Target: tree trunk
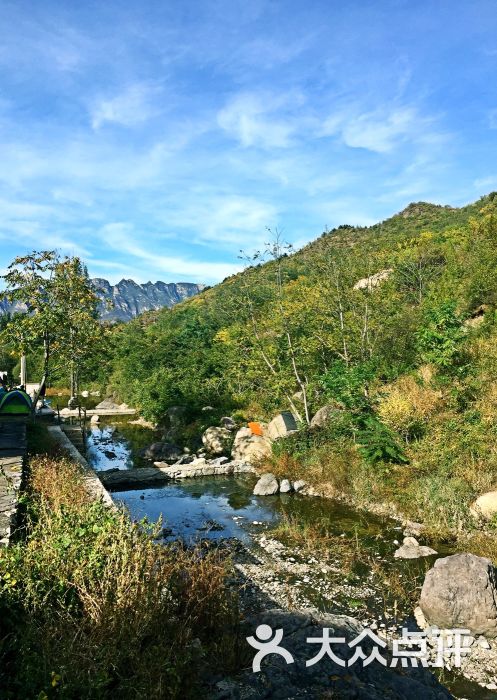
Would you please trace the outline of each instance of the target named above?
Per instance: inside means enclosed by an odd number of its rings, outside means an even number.
[[[44,395],[45,392],[49,374],[50,352],[50,339],[47,332],[44,336],[44,352],[43,373],[39,388],[34,397],[33,404],[33,408],[36,409],[37,404],[39,400],[40,396]]]

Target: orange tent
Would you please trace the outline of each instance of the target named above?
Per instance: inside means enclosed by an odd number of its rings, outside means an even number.
[[[251,430],[253,435],[263,436],[263,430],[261,424],[257,422],[250,422],[249,421],[248,426]]]

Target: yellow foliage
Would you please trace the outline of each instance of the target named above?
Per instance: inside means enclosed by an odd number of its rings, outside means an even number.
[[[213,339],[217,342],[225,343],[226,344],[230,342],[230,335],[229,330],[225,329],[220,329],[216,334]]]
[[[412,431],[418,426],[424,423],[434,412],[440,404],[441,392],[434,390],[428,386],[419,384],[413,376],[404,376],[390,386],[386,394],[380,401],[378,412],[384,423],[400,433],[407,439]]]

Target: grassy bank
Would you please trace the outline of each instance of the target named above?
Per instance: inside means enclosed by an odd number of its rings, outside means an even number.
[[[470,506],[479,495],[496,487],[497,479],[495,368],[497,364],[495,337],[495,332],[468,342],[468,361],[464,374],[449,376],[428,366],[372,391],[368,401],[368,415],[378,416],[389,432],[370,430],[367,436],[375,450],[364,451],[364,434],[360,426],[364,421],[364,408],[355,409],[339,406],[326,425],[319,429],[304,429],[274,445],[272,458],[262,466],[282,478],[304,479],[326,495],[343,498],[356,507],[394,514],[424,523],[427,539],[450,539],[457,549],[471,551],[497,561],[497,518],[485,524],[485,530],[471,515]],[[403,459],[387,459],[392,440]]]
[[[215,555],[186,550],[178,546],[158,546],[154,540],[155,529],[142,524],[132,524],[126,516],[89,500],[78,467],[62,455],[38,454],[30,457],[31,475],[29,489],[24,499],[26,513],[25,528],[20,540],[10,548],[0,550],[0,686],[9,698],[162,698],[197,697],[199,680],[204,670],[229,672],[237,660],[236,632],[239,619],[236,600],[226,587],[228,565]]]

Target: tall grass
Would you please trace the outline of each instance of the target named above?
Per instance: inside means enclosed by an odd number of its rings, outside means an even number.
[[[33,460],[30,492],[26,499],[27,516],[25,538],[13,546],[0,552],[0,685],[11,698],[164,698],[197,697],[199,679],[205,669],[229,671],[237,662],[237,629],[239,617],[235,598],[226,587],[228,565],[215,554],[188,550],[176,545],[161,546],[156,543],[154,527],[131,523],[127,516],[90,500],[85,491],[78,467],[65,458],[38,457]]]

